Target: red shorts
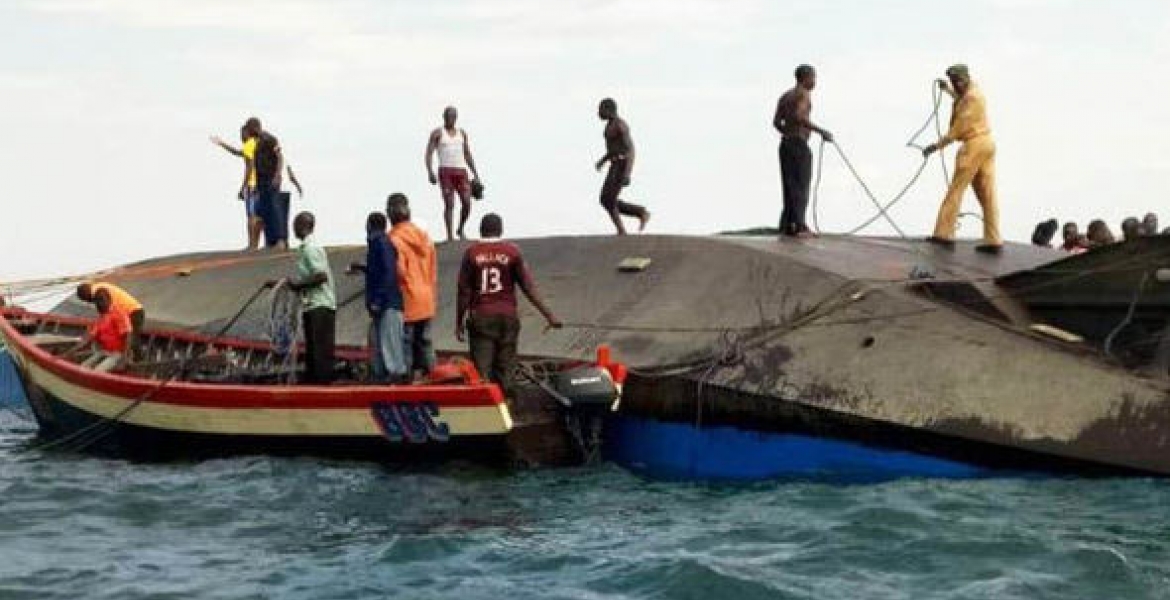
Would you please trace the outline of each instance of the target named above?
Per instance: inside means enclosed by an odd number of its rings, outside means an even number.
[[[440,188],[442,194],[445,198],[454,192],[458,192],[462,198],[470,195],[470,183],[467,169],[452,167],[440,167],[438,171],[438,176]]]

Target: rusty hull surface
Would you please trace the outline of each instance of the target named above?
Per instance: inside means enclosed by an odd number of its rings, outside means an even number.
[[[669,420],[728,423],[748,428],[801,431],[954,456],[979,463],[1010,464],[1014,457],[1038,457],[1082,467],[1170,474],[1170,388],[1165,381],[1142,378],[1107,362],[1096,351],[1044,338],[1012,322],[991,319],[963,306],[931,299],[907,279],[912,269],[931,271],[937,281],[972,281],[995,302],[1007,302],[992,280],[1062,258],[1058,251],[1012,244],[999,257],[974,253],[974,242],[962,242],[953,250],[900,239],[827,236],[803,242],[747,237],[628,236],[518,239],[547,303],[572,327],[544,333],[541,316],[522,300],[521,353],[527,356],[574,359],[591,357],[598,344],[608,343],[617,358],[635,368],[622,410]],[[151,321],[210,331],[218,329],[265,280],[291,273],[293,254],[285,253],[214,253],[171,257],[125,266],[112,276],[144,302]],[[367,321],[361,296],[361,278],[343,275],[346,264],[364,259],[364,247],[331,248],[330,257],[339,288],[338,343],[364,345]],[[464,243],[440,244],[440,311],[433,328],[439,350],[463,351],[453,336],[455,280]],[[231,332],[242,337],[264,337],[268,302],[262,296]],[[645,257],[653,261],[643,272],[619,273],[617,264],[628,257]],[[69,301],[59,311],[88,310]]]

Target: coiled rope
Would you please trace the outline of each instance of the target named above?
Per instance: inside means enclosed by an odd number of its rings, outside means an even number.
[[[832,144],[849,172],[861,187],[866,197],[877,209],[876,213],[858,225],[845,231],[844,235],[855,235],[868,227],[879,219],[884,218],[903,239],[910,239],[888,213],[891,208],[900,202],[918,181],[928,165],[930,159],[923,157],[919,165],[907,182],[894,197],[884,203],[880,201],[860,174],[839,143],[837,140]],[[925,122],[910,138],[905,145],[920,151],[925,149],[916,142],[933,122],[938,136],[942,136],[940,113],[943,94],[932,82],[932,109]],[[819,191],[823,168],[823,156],[826,143],[822,138],[818,151],[817,165],[812,197],[813,224],[817,234],[821,233],[819,222]],[[949,187],[951,179],[943,152],[937,152],[945,184]]]
[[[290,385],[296,382],[298,343],[301,337],[300,319],[299,319],[301,304],[299,296],[282,279],[271,291],[267,335],[275,353],[281,357],[278,371],[281,376],[281,381]]]

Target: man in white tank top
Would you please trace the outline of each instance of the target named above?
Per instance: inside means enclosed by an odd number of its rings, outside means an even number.
[[[474,179],[478,181],[479,177],[465,131],[456,127],[457,111],[454,106],[447,106],[443,113],[443,126],[431,132],[425,154],[425,162],[430,183],[439,185],[444,203],[444,217],[448,242],[453,240],[453,219],[454,197],[458,192],[461,204],[459,225],[456,231],[460,239],[467,239],[463,229],[470,216],[471,208],[471,181],[468,175],[469,168]],[[433,168],[432,155],[438,153],[439,167],[437,177]]]

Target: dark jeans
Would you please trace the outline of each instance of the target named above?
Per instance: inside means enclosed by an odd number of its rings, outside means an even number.
[[[431,319],[404,323],[403,330],[404,356],[405,360],[407,377],[412,376],[415,371],[421,370],[424,374],[432,372],[435,362],[435,356],[431,336]]]
[[[616,208],[621,215],[641,218],[645,213],[645,208],[639,205],[622,201],[618,198],[624,185],[624,177],[627,162],[623,159],[616,159],[611,161],[600,194],[600,203],[607,211],[611,212]]]
[[[266,247],[275,246],[278,242],[283,241],[287,244],[288,236],[288,217],[290,198],[289,194],[281,193],[279,189],[271,185],[271,182],[258,182],[256,190],[256,215],[262,220]]]
[[[813,157],[807,141],[798,137],[784,136],[779,149],[779,158],[783,191],[783,209],[780,221],[780,233],[792,235],[809,229],[805,221],[809,198]]]
[[[472,315],[468,322],[469,350],[473,363],[480,374],[499,385],[507,397],[511,398],[513,389],[512,375],[516,367],[517,346],[520,323],[516,317],[498,315],[478,316]]]
[[[330,384],[334,378],[335,322],[335,310],[323,307],[309,310],[303,313],[303,325],[305,344],[305,383],[316,384]]]
[[[131,333],[126,353],[128,359],[134,361],[139,359],[139,353],[140,339],[145,323],[145,314],[144,309],[139,309],[130,313]]]

